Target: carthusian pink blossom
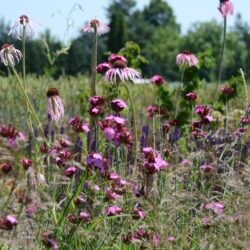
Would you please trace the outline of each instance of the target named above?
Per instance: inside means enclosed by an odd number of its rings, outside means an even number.
[[[207,203],[205,206],[206,209],[211,210],[218,215],[222,214],[224,210],[224,204],[220,202],[217,202],[214,201]]]
[[[229,0],[220,0],[220,3],[218,8],[223,17],[225,17],[229,15],[233,15],[234,11],[234,7],[231,1]]]
[[[61,98],[60,98],[58,89],[54,88],[49,88],[47,92],[48,101],[47,112],[50,117],[52,121],[58,122],[59,120],[63,119],[64,115],[64,107]]]
[[[0,52],[0,60],[5,66],[9,66],[14,67],[17,62],[18,64],[22,57],[22,54],[20,50],[14,48],[14,46],[7,43],[5,43],[2,47],[2,48]]]
[[[106,208],[106,212],[107,216],[112,216],[117,215],[121,213],[122,213],[123,209],[116,205],[112,205],[114,206],[110,206]]]
[[[176,63],[180,68],[184,70],[191,67],[196,66],[198,66],[199,61],[198,60],[195,55],[186,50],[181,53],[177,55],[176,59]]]
[[[123,100],[119,99],[115,99],[110,102],[110,103],[112,110],[114,110],[116,112],[120,112],[125,108],[128,106],[126,104]]]
[[[157,86],[160,86],[166,82],[166,81],[162,76],[158,75],[153,75],[155,76],[151,77],[150,82],[151,80],[151,83]]]

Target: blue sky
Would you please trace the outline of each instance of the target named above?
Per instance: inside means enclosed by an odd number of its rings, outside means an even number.
[[[78,35],[81,28],[85,22],[93,18],[97,18],[100,20],[107,21],[105,8],[111,3],[111,0],[13,0],[10,2],[6,1],[2,1],[0,11],[0,17],[4,17],[6,21],[14,22],[18,16],[25,14],[40,24],[42,24],[40,30],[42,31],[46,28],[51,28],[52,34],[61,39],[66,41]],[[221,16],[217,9],[219,0],[168,0],[168,2],[173,9],[178,22],[182,25],[182,32],[186,33],[191,24],[197,21],[208,21],[215,19],[222,22]],[[249,13],[250,7],[250,0],[232,0],[235,6],[235,13],[241,13],[244,21],[250,22],[250,17]],[[141,8],[150,2],[148,0],[137,0],[137,6]],[[234,24],[234,17],[229,17],[229,25]],[[67,27],[67,23],[70,24],[70,28],[65,38],[65,32]]]

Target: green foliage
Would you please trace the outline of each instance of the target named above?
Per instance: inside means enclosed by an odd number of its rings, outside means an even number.
[[[111,15],[110,27],[110,31],[108,34],[108,49],[113,52],[116,52],[123,47],[128,40],[127,25],[125,21],[124,17],[120,12],[116,12]]]
[[[126,57],[128,61],[129,66],[133,68],[138,68],[142,65],[144,64],[148,64],[149,63],[147,59],[142,55],[141,54],[141,49],[139,45],[140,44],[134,43],[136,42],[128,41],[130,42],[126,42],[125,47],[120,50],[118,54],[120,54]]]

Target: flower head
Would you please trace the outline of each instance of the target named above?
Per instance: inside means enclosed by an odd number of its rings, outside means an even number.
[[[193,66],[197,66],[199,61],[198,60],[195,55],[186,50],[181,53],[177,55],[176,59],[176,63],[180,68],[186,70],[184,69],[189,68]]]
[[[21,15],[15,22],[8,34],[9,35],[13,34],[15,36],[19,39],[22,39],[24,35],[29,38],[31,38],[35,35],[35,31],[39,25],[28,17],[27,15]],[[25,35],[24,33],[25,31]]]
[[[197,93],[193,92],[190,92],[185,95],[186,99],[190,101],[194,101],[198,99],[198,97]]]
[[[109,32],[110,28],[106,24],[102,23],[97,19],[92,19],[89,24],[88,24],[83,27],[83,32],[95,32],[99,35],[105,34],[105,33]]]
[[[222,15],[222,17],[225,17],[229,15],[229,14],[232,15],[233,15],[234,11],[234,7],[230,0],[220,0],[220,5],[219,3],[218,9]]]
[[[107,216],[112,216],[122,213],[123,209],[116,205],[112,206],[110,206],[106,208],[106,212]]]
[[[20,161],[22,164],[24,169],[27,170],[32,164],[32,160],[25,157]]]
[[[119,112],[123,110],[123,109],[127,107],[126,103],[122,100],[120,99],[115,99],[110,102],[111,106],[111,107],[115,112]]]
[[[59,93],[58,89],[54,88],[49,88],[47,92],[48,101],[47,112],[48,114],[51,118],[51,120],[57,122],[64,117],[64,107],[61,98],[59,97]]]
[[[14,48],[14,46],[6,43],[6,44],[3,45],[1,50],[0,53],[0,61],[6,66],[10,66],[14,67],[17,61],[18,64],[22,57],[22,54],[20,50]]]
[[[222,86],[220,90],[221,92],[224,96],[229,96],[235,91],[234,88],[230,87],[226,85],[225,84],[223,87]]]
[[[128,67],[127,66],[127,59],[120,55],[112,54],[109,56],[109,60],[110,68],[108,69],[107,70],[105,74],[105,80],[108,82],[115,83],[120,81],[122,82],[126,81],[130,81],[134,82],[135,79],[141,78],[141,76],[139,72],[132,68]]]
[[[153,75],[155,76],[151,77],[150,82],[151,80],[151,83],[157,86],[160,86],[166,82],[164,78],[162,76],[158,75]]]
[[[18,222],[15,216],[13,215],[8,215],[5,217],[0,217],[0,228],[6,230],[11,230],[16,226],[18,225]]]
[[[205,206],[206,209],[211,210],[217,214],[218,215],[222,214],[224,210],[224,204],[220,202],[217,202],[214,201],[207,203]]]
[[[108,71],[107,70],[111,68],[110,64],[106,62],[102,62],[104,63],[100,63],[97,67],[96,69],[98,73],[103,74],[104,74]]]

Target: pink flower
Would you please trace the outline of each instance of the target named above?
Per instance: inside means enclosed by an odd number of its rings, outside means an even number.
[[[157,86],[160,86],[166,82],[164,78],[162,76],[158,75],[153,75],[155,76],[151,77],[151,83],[152,83]]]
[[[134,208],[134,209],[132,213],[132,218],[137,220],[140,219],[144,220],[146,218],[146,214],[145,211],[139,208]]]
[[[82,220],[80,221],[86,222],[90,221],[90,214],[87,212],[81,212],[79,216],[79,218]]]
[[[163,160],[160,154],[159,152],[155,158],[155,161],[154,166],[157,171],[166,169],[169,165],[168,164],[165,160]]]
[[[208,217],[203,217],[202,219],[201,217],[201,221],[202,225],[206,228],[209,228],[210,227],[212,223],[210,218]]]
[[[232,3],[231,4],[230,0],[220,0],[220,3],[218,8],[223,17],[225,17],[229,15],[229,14],[232,15],[233,15],[234,11],[234,7]]]
[[[0,125],[0,136],[7,138],[7,139],[9,146],[14,147],[16,147],[16,143],[17,139],[25,141],[26,139],[23,133],[17,130],[14,126],[10,125],[6,125],[2,124],[4,125]]]
[[[201,170],[206,173],[208,173],[212,171],[213,169],[212,165],[208,164],[204,164],[200,166],[200,170]]]
[[[17,61],[18,64],[22,57],[22,54],[20,50],[14,48],[14,46],[6,43],[6,44],[3,45],[1,50],[0,53],[0,60],[5,66],[9,66],[14,67]]]
[[[75,174],[76,170],[77,170],[76,167],[72,166],[73,167],[68,167],[64,172],[64,174],[65,176],[70,178],[71,177]]]
[[[103,158],[101,154],[97,153],[91,153],[87,156],[86,161],[86,165],[90,168],[99,170],[101,174],[104,174],[106,170],[108,165],[108,161],[104,158]]]
[[[234,88],[230,87],[226,85],[223,86],[223,88],[222,86],[220,90],[223,95],[227,96],[231,95],[234,91]]]
[[[58,122],[59,120],[63,119],[64,115],[64,107],[61,99],[59,96],[59,91],[55,88],[49,88],[47,92],[48,101],[47,112],[50,117],[52,121]]]
[[[187,100],[194,101],[198,99],[198,95],[197,94],[193,92],[190,92],[185,95]]]
[[[58,250],[59,248],[58,242],[57,241],[55,237],[52,233],[48,232],[44,232],[42,233],[41,234],[41,240],[45,246],[53,249],[54,250]]]
[[[24,169],[27,170],[32,164],[32,160],[24,157],[21,161],[22,164]]]
[[[9,173],[11,170],[12,172],[12,165],[9,163],[3,163],[1,164],[0,165],[0,169],[5,175]]]
[[[85,25],[83,28],[83,32],[95,32],[99,35],[105,34],[105,33],[109,32],[110,28],[106,24],[102,23],[98,20],[96,19],[92,19],[89,24]]]
[[[222,214],[224,210],[224,204],[220,202],[217,202],[214,201],[207,203],[205,206],[206,209],[211,210],[217,214],[218,215]]]
[[[105,96],[93,96],[89,98],[89,101],[92,106],[103,106],[101,105],[105,104],[105,98],[106,100]]]
[[[119,99],[115,99],[110,102],[111,106],[112,109],[116,112],[120,112],[125,108],[128,106],[126,104],[123,100]]]
[[[176,240],[175,237],[171,236],[168,236],[167,238],[169,242],[174,242]]]
[[[104,63],[100,63],[97,67],[96,69],[98,73],[103,74],[105,74],[107,71],[108,70],[111,68],[110,64],[106,62],[102,62]]]
[[[112,206],[110,206],[106,208],[106,212],[107,216],[112,216],[117,215],[121,213],[122,213],[123,209],[116,205]]]
[[[5,217],[0,217],[0,228],[6,230],[11,230],[16,226],[18,225],[18,222],[15,216],[13,215],[8,215]]]
[[[132,68],[127,67],[127,59],[124,57],[119,55],[111,54],[109,58],[109,63],[110,61],[111,68],[106,71],[105,76],[105,81],[112,83],[130,81],[135,82],[133,81],[137,79],[142,77],[141,76],[139,72]]]
[[[194,66],[198,66],[199,61],[198,60],[195,55],[189,52],[189,51],[185,51],[177,55],[176,59],[176,63],[180,68],[184,69]]]
[[[77,133],[82,133],[80,132],[88,133],[90,129],[89,130],[89,126],[88,123],[87,123],[80,119],[80,117],[76,116],[72,118],[69,121],[69,123]]]

